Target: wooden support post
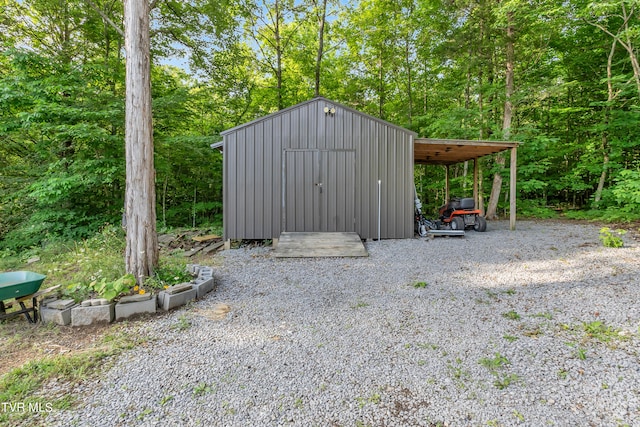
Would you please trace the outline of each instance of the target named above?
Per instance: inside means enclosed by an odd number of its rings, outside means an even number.
[[[476,209],[479,209],[479,193],[478,189],[479,165],[479,159],[474,157],[473,162],[474,167],[473,174],[473,193],[474,205]]]
[[[515,230],[516,226],[516,203],[517,163],[517,147],[511,148],[510,169],[510,230]]]
[[[444,204],[448,203],[450,199],[450,192],[449,173],[449,165],[445,165],[445,199]]]

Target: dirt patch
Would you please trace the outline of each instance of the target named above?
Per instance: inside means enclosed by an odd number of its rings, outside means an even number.
[[[29,361],[66,354],[72,354],[82,352],[93,347],[103,339],[104,335],[110,331],[110,325],[102,325],[77,328],[43,324],[29,324],[23,316],[0,324],[0,347],[2,351],[0,355],[0,376],[5,374],[15,368],[22,366]]]
[[[197,309],[193,310],[194,313],[203,317],[207,318],[211,320],[223,320],[231,310],[231,307],[228,305],[223,303],[219,303],[210,308],[204,309]]]

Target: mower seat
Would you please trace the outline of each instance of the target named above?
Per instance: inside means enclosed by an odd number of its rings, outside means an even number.
[[[462,198],[459,203],[459,209],[466,210],[473,210],[475,207],[475,203],[473,198]]]

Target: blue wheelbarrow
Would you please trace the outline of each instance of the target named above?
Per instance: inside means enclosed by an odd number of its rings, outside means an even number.
[[[50,292],[54,288],[50,288],[43,291],[39,290],[46,276],[38,273],[27,271],[18,271],[12,272],[0,273],[0,320],[11,318],[23,313],[30,323],[35,323],[37,320],[37,298],[45,293]],[[19,304],[20,309],[7,313],[7,309],[15,304]],[[25,304],[29,299],[33,300],[30,308]],[[5,300],[11,300],[5,305]]]

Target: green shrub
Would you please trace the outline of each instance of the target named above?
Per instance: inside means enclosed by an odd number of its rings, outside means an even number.
[[[90,284],[90,287],[102,298],[104,298],[110,301],[123,294],[129,293],[136,285],[135,277],[131,274],[127,274],[114,281],[109,281],[103,278],[99,281],[95,281]]]
[[[626,234],[626,231],[621,229],[616,230],[612,230],[608,227],[604,227],[600,229],[600,235],[599,237],[605,247],[617,248],[622,247],[624,243],[621,237],[622,235]]]
[[[186,269],[186,266],[183,260],[172,257],[169,257],[162,260],[159,266],[155,271],[153,276],[146,279],[145,284],[147,287],[160,290],[172,285],[189,281],[193,278]]]

